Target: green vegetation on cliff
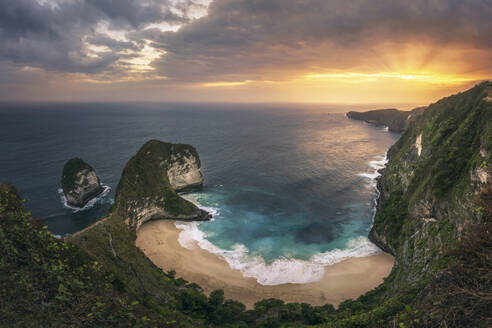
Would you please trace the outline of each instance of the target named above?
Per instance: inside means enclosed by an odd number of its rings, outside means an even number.
[[[66,162],[63,168],[62,174],[62,178],[61,182],[63,190],[70,190],[75,188],[76,176],[77,173],[84,170],[88,170],[93,171],[92,167],[80,158],[73,158]]]
[[[388,153],[389,161],[378,183],[380,195],[373,228],[370,234],[370,239],[384,249],[394,254],[396,258],[396,264],[390,277],[385,283],[391,294],[400,293],[404,289],[425,289],[438,274],[457,261],[456,254],[465,251],[461,245],[467,232],[477,226],[485,225],[484,207],[480,205],[480,198],[490,185],[492,173],[492,103],[484,100],[489,82],[476,86],[468,91],[445,98],[429,106],[424,113],[413,121],[407,130]],[[447,327],[454,326],[448,322]]]
[[[124,169],[116,191],[115,210],[121,217],[128,219],[131,226],[137,227],[140,221],[150,219],[138,217],[146,209],[156,209],[150,214],[151,218],[162,218],[188,220],[206,218],[206,214],[190,202],[179,196],[170,184],[167,172],[173,161],[181,161],[184,154],[192,154],[199,160],[195,148],[189,145],[167,143],[156,140],[150,140],[141,147],[135,156],[130,159]]]
[[[423,257],[434,263],[439,254],[443,254],[443,247],[448,248],[458,236],[458,230],[468,223],[473,223],[479,220],[480,213],[474,205],[475,196],[487,181],[480,181],[479,175],[484,179],[489,179],[492,171],[492,103],[482,100],[485,94],[486,82],[473,88],[466,92],[445,98],[434,104],[430,105],[424,113],[416,119],[388,153],[389,161],[379,182],[380,196],[374,227],[371,236],[379,245],[397,255],[402,250],[407,261],[413,265],[426,266]],[[426,249],[428,254],[414,254],[421,249]],[[434,271],[420,268],[418,274]],[[409,270],[405,260],[402,265]],[[411,259],[411,255],[418,256]]]
[[[107,270],[106,264],[100,263],[73,244],[54,238],[48,230],[21,208],[21,200],[12,186],[1,184],[0,192],[0,327],[90,327],[113,326],[153,326],[171,321],[180,322],[180,327],[191,326],[191,320],[175,311],[150,304],[144,304],[141,299],[134,296],[118,277],[118,273]]]

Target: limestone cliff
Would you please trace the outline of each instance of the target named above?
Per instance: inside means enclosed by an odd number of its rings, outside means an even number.
[[[194,147],[188,145],[167,143],[152,139],[142,146],[135,156],[130,159],[123,171],[121,179],[116,191],[115,210],[127,223],[132,229],[137,230],[146,221],[159,218],[183,220],[204,220],[209,219],[209,215],[190,202],[179,196],[176,191],[199,186],[203,183],[203,179],[200,167],[201,163],[197,152]]]
[[[92,199],[99,195],[103,190],[98,177],[94,169],[80,158],[73,158],[64,165],[61,182],[64,194],[67,200],[68,205],[76,207],[83,207]]]
[[[412,121],[417,117],[424,112],[426,107],[419,107],[409,111],[402,111],[395,109],[384,109],[374,110],[363,112],[351,111],[347,113],[347,117],[351,119],[364,121],[371,124],[387,126],[390,131],[397,132],[401,133],[405,131],[408,127],[411,121]]]
[[[492,169],[492,103],[485,101],[490,83],[485,82],[465,92],[445,98],[430,106],[419,116],[410,123],[406,131],[388,153],[389,161],[378,182],[380,194],[374,225],[370,233],[371,240],[385,250],[395,255],[396,263],[393,274],[394,282],[391,286],[393,290],[407,284],[411,285],[421,282],[442,268],[446,261],[443,255],[457,244],[464,230],[469,226],[480,222],[482,215],[482,208],[476,205],[476,199],[481,190],[491,181]]]
[[[190,145],[190,148],[184,148],[182,153],[177,152],[173,153],[168,160],[164,161],[167,168],[167,176],[172,187],[177,191],[189,190],[193,188],[202,186],[203,182],[203,178],[200,167],[201,167],[200,160],[195,150]]]

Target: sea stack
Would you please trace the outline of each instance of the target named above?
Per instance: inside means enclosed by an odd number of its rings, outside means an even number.
[[[203,182],[200,159],[196,150],[193,146],[184,144],[173,144],[151,139],[141,147],[137,153],[127,163],[123,171],[121,179],[116,191],[115,210],[125,221],[131,230],[135,231],[145,222],[152,219],[173,219],[185,221],[208,220],[210,215],[179,195],[175,192],[201,186]]]
[[[67,201],[67,204],[74,207],[82,208],[91,200],[103,192],[103,188],[100,183],[100,181],[94,169],[88,164],[80,158],[72,158],[64,165],[62,176],[62,188]]]

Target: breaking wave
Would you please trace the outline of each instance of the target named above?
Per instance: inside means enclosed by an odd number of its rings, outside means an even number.
[[[111,189],[112,188],[106,185],[102,185],[103,189],[103,191],[96,197],[90,200],[85,206],[81,208],[75,207],[68,205],[67,200],[65,196],[62,188],[59,188],[58,191],[63,206],[68,209],[72,210],[74,213],[77,212],[86,210],[91,208],[96,204],[102,201],[106,195],[110,192]]]
[[[371,173],[361,173],[357,174],[358,176],[369,179],[369,182],[368,187],[372,188],[376,188],[377,178],[381,175],[379,171],[379,170],[383,169],[386,165],[388,161],[387,154],[386,152],[385,154],[378,159],[369,162],[369,166],[375,170]]]
[[[321,280],[324,274],[324,267],[335,264],[350,258],[364,257],[382,252],[379,248],[370,242],[367,238],[362,236],[348,241],[345,249],[336,249],[326,252],[316,254],[306,261],[305,260],[281,258],[274,261],[268,264],[259,256],[253,256],[249,254],[248,250],[244,245],[238,244],[234,245],[232,250],[225,250],[218,247],[206,239],[206,234],[199,229],[200,222],[176,222],[175,225],[178,229],[182,230],[179,235],[178,241],[182,247],[189,249],[197,246],[213,254],[217,254],[224,258],[231,268],[241,271],[243,276],[254,278],[262,285],[277,285],[290,283],[299,284],[309,283]]]

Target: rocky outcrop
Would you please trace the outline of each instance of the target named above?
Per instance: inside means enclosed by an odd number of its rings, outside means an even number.
[[[409,111],[402,111],[395,109],[384,109],[374,110],[363,112],[351,111],[347,113],[347,117],[351,119],[364,121],[368,123],[378,125],[387,126],[389,131],[396,132],[400,133],[405,131],[413,120],[420,115],[425,111],[426,107],[419,107]]]
[[[467,91],[441,100],[431,105],[409,125],[407,130],[388,152],[389,160],[378,182],[378,188],[380,193],[373,227],[369,235],[370,239],[384,250],[395,255],[396,264],[392,276],[395,280],[392,289],[406,285],[421,282],[442,268],[445,262],[443,256],[456,245],[466,227],[481,221],[481,207],[476,204],[477,196],[490,181],[492,173],[492,103],[486,101],[488,83],[482,83]]]
[[[67,201],[67,204],[74,207],[83,207],[92,199],[98,196],[103,190],[98,177],[94,169],[80,158],[73,158],[66,163],[63,169],[62,176],[62,188]]]
[[[196,149],[190,145],[165,143],[157,140],[150,140],[140,148],[136,155],[131,158],[124,168],[120,182],[117,188],[115,202],[115,212],[122,217],[130,228],[136,231],[145,222],[152,219],[174,219],[186,221],[205,220],[210,218],[209,214],[179,195],[175,192],[203,185],[203,179],[200,160]]]
[[[172,154],[169,160],[164,164],[167,168],[167,175],[170,183],[175,191],[180,191],[189,190],[203,185],[203,176],[200,169],[201,165],[198,155],[194,149],[190,148],[189,149],[185,148],[182,153]]]

